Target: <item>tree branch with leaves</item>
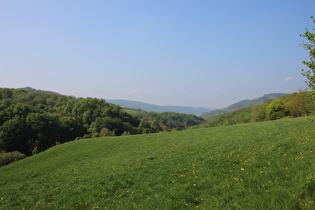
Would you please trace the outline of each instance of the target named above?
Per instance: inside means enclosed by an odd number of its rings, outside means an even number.
[[[308,68],[308,70],[306,70],[302,69],[302,75],[306,77],[308,81],[306,81],[306,82],[311,89],[315,92],[315,33],[311,33],[310,30],[306,29],[305,33],[300,35],[301,36],[306,38],[307,39],[307,43],[303,43],[302,45],[305,49],[309,51],[309,56],[310,60],[308,61],[303,61],[302,63],[306,65]],[[313,16],[311,18],[314,24],[315,24],[315,20]],[[312,29],[315,31],[315,28]]]

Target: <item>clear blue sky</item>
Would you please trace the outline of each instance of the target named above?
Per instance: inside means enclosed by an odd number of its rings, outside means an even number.
[[[125,99],[145,102],[160,105],[200,106],[214,108],[221,108],[244,99],[252,99],[268,93],[281,92],[290,93],[306,86],[300,70],[305,67],[300,62],[308,59],[308,54],[299,44],[304,40],[300,35],[308,28],[314,28],[309,16],[315,16],[315,0],[227,0],[223,1],[205,0],[44,0],[0,0],[0,87],[15,88],[29,86],[37,89],[48,90],[79,97],[93,97],[109,99]]]

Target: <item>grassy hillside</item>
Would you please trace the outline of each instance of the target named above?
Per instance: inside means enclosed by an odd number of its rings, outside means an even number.
[[[88,139],[73,141],[51,148],[44,152],[0,168],[0,209],[178,209],[185,208],[218,209],[311,209],[315,207],[314,201],[315,189],[315,134],[314,123],[310,123],[303,118],[281,120],[211,128],[188,130],[178,132]]]
[[[127,113],[133,115],[138,115],[142,113],[146,113],[147,112],[139,109],[134,109],[122,107],[123,110]]]

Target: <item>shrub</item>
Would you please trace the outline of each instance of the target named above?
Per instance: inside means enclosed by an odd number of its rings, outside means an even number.
[[[26,158],[26,155],[21,153],[17,151],[12,151],[14,152],[6,152],[8,153],[1,152],[0,155],[0,166],[8,165],[9,164],[25,158]]]
[[[100,135],[101,137],[108,136],[115,136],[115,132],[113,131],[108,130],[110,129],[104,128],[100,131],[99,137]],[[125,130],[124,134],[126,132]]]
[[[270,120],[274,120],[283,118],[285,116],[284,101],[282,99],[276,98],[278,99],[275,99],[266,107],[267,117]]]

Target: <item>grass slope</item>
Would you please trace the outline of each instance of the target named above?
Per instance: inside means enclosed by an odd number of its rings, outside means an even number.
[[[0,168],[0,209],[149,209],[179,209],[183,208],[226,209],[238,208],[245,209],[314,209],[315,181],[315,131],[314,124],[308,122],[303,118],[265,122],[165,133],[131,136],[99,138],[74,141],[57,146],[37,155]]]

